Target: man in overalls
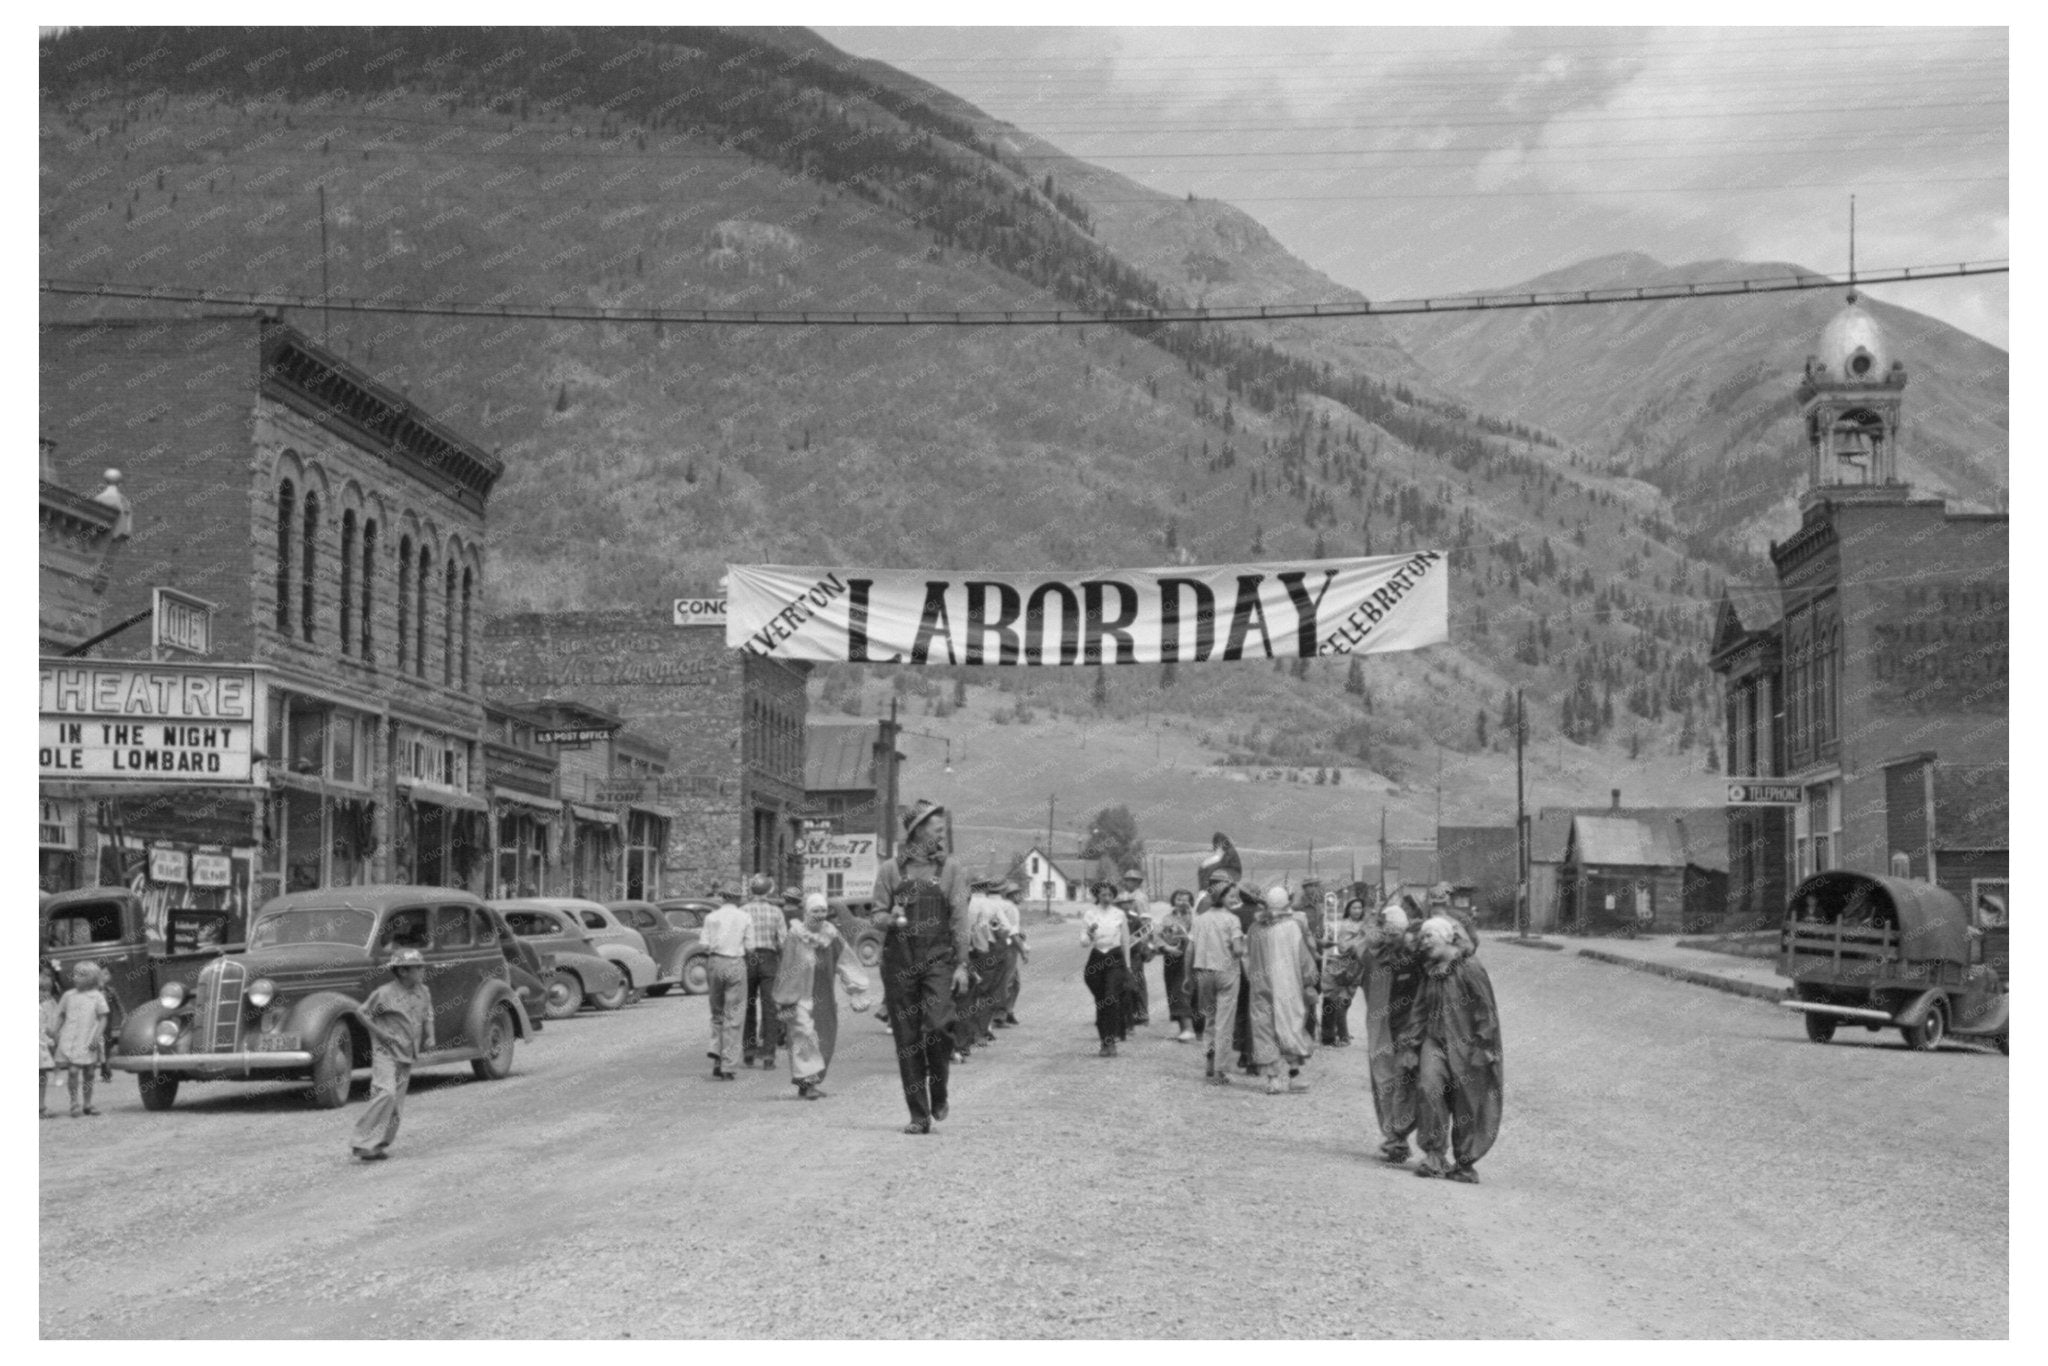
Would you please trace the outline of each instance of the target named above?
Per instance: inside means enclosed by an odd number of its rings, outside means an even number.
[[[970,931],[969,882],[962,867],[945,854],[939,807],[921,798],[906,816],[904,834],[896,856],[879,868],[874,888],[872,923],[885,933],[881,962],[885,1001],[911,1121],[905,1134],[929,1134],[933,1121],[947,1118],[947,1090],[955,1027],[954,995],[967,992]]]

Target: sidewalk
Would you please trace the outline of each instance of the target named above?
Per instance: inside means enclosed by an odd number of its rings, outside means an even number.
[[[1634,939],[1551,936],[1531,941],[1528,947],[1557,946],[1561,951],[1592,960],[1773,1003],[1783,998],[1787,982],[1775,972],[1774,959],[1742,957],[1679,945],[1680,936],[1643,936]],[[1486,936],[1512,947],[1520,947],[1511,933]]]

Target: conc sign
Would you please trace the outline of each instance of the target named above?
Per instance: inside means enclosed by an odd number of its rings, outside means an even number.
[[[673,624],[677,626],[715,626],[722,627],[726,624],[728,600],[724,598],[694,599],[674,599]]]

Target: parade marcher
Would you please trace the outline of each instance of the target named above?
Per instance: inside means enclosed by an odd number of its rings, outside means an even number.
[[[954,997],[968,988],[969,923],[967,878],[959,864],[947,856],[938,806],[921,798],[906,816],[904,833],[895,857],[881,864],[875,881],[873,923],[885,932],[881,963],[886,1007],[911,1122],[903,1129],[906,1134],[930,1134],[933,1121],[947,1118],[949,1073],[953,1052]]]
[[[1341,915],[1328,923],[1325,939],[1322,1009],[1320,1040],[1326,1046],[1343,1047],[1351,1043],[1348,1018],[1350,1006],[1364,971],[1364,955],[1359,944],[1367,928],[1367,906],[1362,898],[1353,896],[1345,904]]]
[[[1381,1160],[1398,1165],[1411,1155],[1409,1140],[1416,1127],[1415,1074],[1400,1065],[1400,1035],[1411,1013],[1421,977],[1421,965],[1416,943],[1419,920],[1412,919],[1402,901],[1393,901],[1366,923],[1367,927],[1355,943],[1363,968],[1361,987],[1365,1003],[1368,1062],[1375,1115],[1381,1134]]]
[[[1193,985],[1199,1030],[1206,1026],[1207,1043],[1205,1077],[1221,1085],[1229,1082],[1229,1059],[1218,1060],[1219,1047],[1227,1046],[1228,1029],[1235,1018],[1241,978],[1245,935],[1232,901],[1241,895],[1226,883],[1214,901],[1204,898],[1205,907],[1193,920],[1187,957]]]
[[[371,1097],[353,1130],[351,1153],[362,1161],[384,1160],[398,1131],[412,1068],[420,1053],[436,1050],[433,1000],[426,982],[426,962],[418,949],[402,948],[388,962],[395,980],[380,985],[365,998],[360,1011],[371,1037],[372,1051]]]
[[[837,986],[844,985],[855,1013],[869,1008],[867,977],[855,955],[845,952],[846,942],[832,921],[832,908],[825,894],[813,891],[804,900],[802,921],[788,928],[772,993],[789,1047],[792,1080],[804,1101],[825,1098],[821,1088],[836,1042]]]
[[[1017,1025],[1015,1006],[1021,990],[1021,969],[1029,958],[1027,937],[1023,929],[1019,901],[1023,888],[1013,880],[1005,880],[1000,887],[996,914],[999,927],[998,934],[1006,948],[1004,984],[998,1000],[994,1026],[999,1028]]]
[[[1124,910],[1129,926],[1129,968],[1124,991],[1124,1038],[1135,1028],[1150,1026],[1149,993],[1145,967],[1155,953],[1151,937],[1151,924],[1142,894],[1142,874],[1134,869],[1124,872],[1116,896],[1116,903]]]
[[[1116,902],[1118,889],[1109,881],[1098,881],[1092,887],[1093,903],[1083,914],[1083,942],[1090,952],[1082,975],[1095,1001],[1095,1018],[1101,1057],[1116,1057],[1118,1043],[1125,1035],[1126,980],[1130,970],[1130,934],[1128,917]]]
[[[728,900],[706,916],[699,932],[708,954],[708,1002],[712,1046],[708,1054],[713,1064],[712,1077],[719,1080],[734,1080],[741,1055],[742,1023],[747,993],[745,941],[752,922],[746,911]]]
[[[1267,890],[1263,912],[1247,938],[1246,965],[1252,996],[1250,1009],[1254,1064],[1266,1076],[1268,1093],[1308,1089],[1297,1077],[1314,1050],[1314,1032],[1306,1027],[1319,980],[1317,956],[1286,887],[1277,885]]]
[[[986,881],[971,879],[968,916],[968,982],[965,989],[955,993],[955,1016],[953,1030],[955,1066],[969,1061],[976,1044],[993,1038],[987,1034],[982,1008],[985,995],[985,980],[991,969],[994,912]]]
[[[1192,1003],[1192,986],[1187,967],[1187,945],[1193,922],[1194,894],[1184,888],[1172,893],[1168,911],[1153,928],[1152,939],[1161,956],[1164,988],[1171,1017],[1178,1030],[1176,1042],[1197,1041],[1201,1036],[1201,1020]]]
[[[1432,916],[1421,925],[1422,978],[1402,1036],[1401,1062],[1416,1073],[1417,1142],[1423,1153],[1416,1175],[1477,1184],[1475,1164],[1493,1146],[1501,1119],[1504,1093],[1502,1052],[1498,1013],[1488,973],[1473,957],[1474,941],[1458,922],[1447,916]],[[1446,1168],[1444,1158],[1447,1145],[1455,1162]]]
[[[746,990],[743,1029],[743,1065],[751,1066],[758,1060],[764,1069],[774,1068],[779,1042],[772,991],[788,921],[768,874],[755,874],[749,881],[750,899],[740,907],[750,920],[745,940]]]
[[[1012,963],[1010,939],[1012,933],[1005,911],[1014,912],[1001,897],[996,884],[990,882],[982,905],[971,920],[970,973],[973,979],[973,1016],[971,1032],[976,1042],[986,1045],[995,1042],[994,1026],[1008,996]]]
[[[66,1068],[71,1117],[99,1115],[92,1102],[96,1074],[106,1060],[106,1031],[110,1009],[98,966],[82,961],[73,968],[73,985],[58,1001],[53,1057],[56,1065]]]

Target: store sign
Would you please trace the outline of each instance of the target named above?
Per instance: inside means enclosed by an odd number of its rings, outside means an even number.
[[[617,727],[584,727],[579,728],[536,730],[534,734],[535,742],[540,744],[585,745],[591,742],[608,742],[617,734]]]
[[[191,884],[200,887],[229,887],[232,882],[232,858],[226,853],[195,853],[190,857]]]
[[[253,735],[260,717],[261,696],[254,670],[166,664],[91,664],[45,659],[40,674],[39,759],[40,777],[248,784],[253,778]]]
[[[841,896],[854,901],[871,900],[878,868],[876,838],[871,835],[807,836],[802,840],[805,890]]]
[[[170,648],[200,655],[211,654],[213,603],[166,588],[158,587],[152,590],[153,626],[153,643],[159,648]]]
[[[173,848],[153,848],[149,851],[150,867],[150,880],[157,883],[180,884],[188,882],[188,856],[184,850]]]
[[[727,621],[728,600],[724,598],[698,599],[674,599],[673,624],[677,626],[724,626]]]
[[[40,800],[39,827],[39,847],[48,849],[77,850],[80,802],[44,798]]]
[[[641,780],[635,779],[606,780],[595,785],[591,800],[598,805],[620,805],[642,800],[647,785]]]
[[[1728,783],[1726,804],[1732,806],[1798,806],[1803,799],[1802,790],[1798,784],[1766,783]]]

